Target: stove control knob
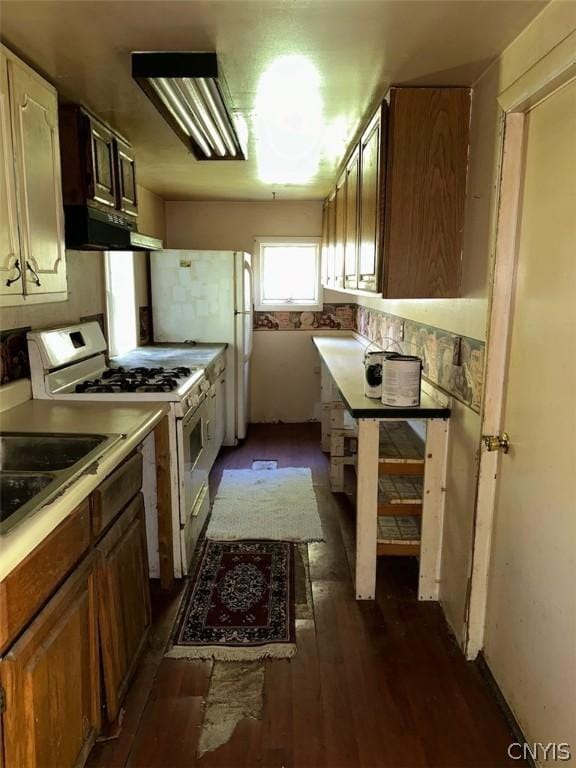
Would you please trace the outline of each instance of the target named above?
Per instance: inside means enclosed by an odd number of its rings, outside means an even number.
[[[188,406],[190,407],[194,407],[198,405],[200,401],[200,397],[196,394],[192,394],[188,399]]]
[[[201,390],[202,392],[206,392],[209,390],[210,386],[209,382],[205,380],[203,380],[200,385]]]

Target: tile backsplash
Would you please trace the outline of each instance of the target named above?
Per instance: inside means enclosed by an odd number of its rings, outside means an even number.
[[[403,353],[416,355],[423,360],[423,374],[427,379],[476,412],[480,411],[483,387],[485,348],[485,343],[479,340],[463,336],[435,327],[362,306],[357,306],[355,331],[386,349],[401,349]]]

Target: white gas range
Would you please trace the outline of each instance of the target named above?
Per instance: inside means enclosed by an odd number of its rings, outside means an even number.
[[[206,398],[210,385],[203,368],[184,365],[181,354],[177,365],[161,366],[162,354],[147,354],[145,363],[130,367],[106,362],[107,344],[99,325],[96,321],[57,329],[28,332],[28,339],[33,397],[77,401],[100,401],[121,402],[164,401],[170,404],[169,422],[172,484],[175,576],[179,577],[187,574],[198,537],[209,513],[208,477],[210,468],[207,444]],[[159,575],[155,472],[145,472],[145,495],[150,574],[153,578]],[[153,435],[143,448],[145,466],[154,462]]]

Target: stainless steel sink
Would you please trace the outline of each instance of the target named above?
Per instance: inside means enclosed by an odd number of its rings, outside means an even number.
[[[26,506],[28,502],[40,493],[55,480],[55,476],[50,474],[7,473],[1,473],[0,478],[0,523],[3,523],[14,515],[20,509]]]
[[[0,535],[4,534],[21,521],[50,501],[102,456],[123,435],[54,433],[2,433],[0,437]]]
[[[0,467],[6,471],[16,471],[23,470],[31,472],[56,471],[67,469],[89,454],[103,442],[107,439],[107,435],[89,435],[55,434],[43,435],[37,434],[14,433],[0,435]]]

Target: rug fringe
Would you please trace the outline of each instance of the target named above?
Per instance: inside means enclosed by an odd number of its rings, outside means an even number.
[[[298,651],[295,643],[275,643],[261,646],[237,648],[212,646],[193,646],[173,645],[165,654],[166,658],[198,660],[241,661],[252,661],[270,659],[286,659],[294,657]]]

